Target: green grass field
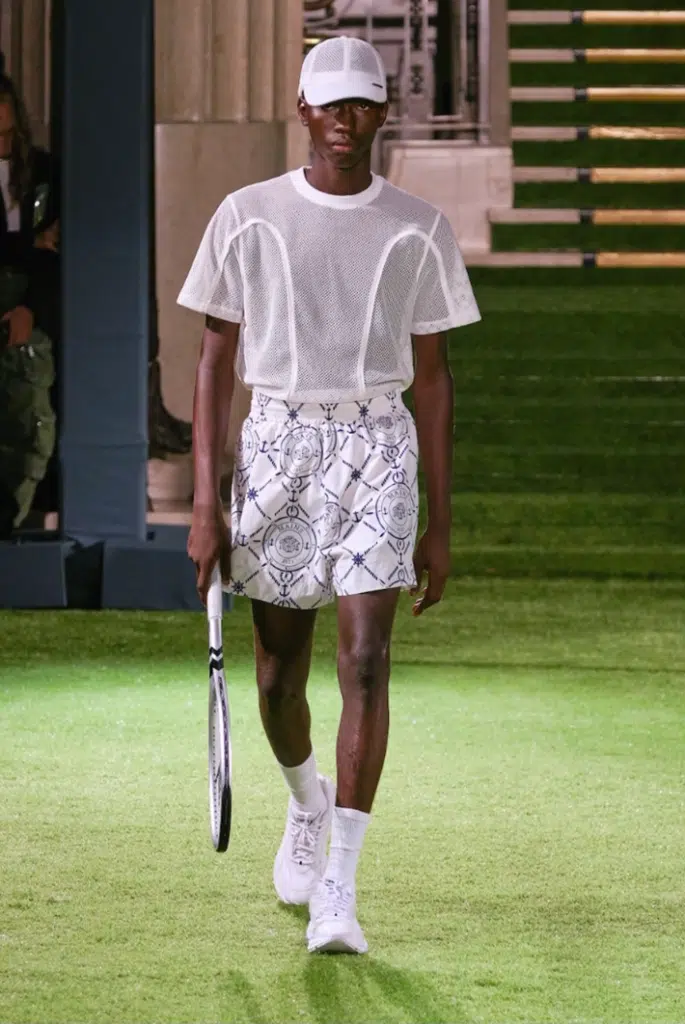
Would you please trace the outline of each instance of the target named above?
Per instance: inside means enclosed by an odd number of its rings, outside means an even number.
[[[684,794],[685,639],[682,583],[467,580],[453,581],[446,601],[421,621],[412,620],[405,603],[395,638],[390,752],[359,869],[359,913],[372,949],[368,958],[310,957],[304,948],[305,913],[277,906],[270,871],[285,815],[285,789],[258,724],[246,603],[225,619],[235,737],[235,831],[229,853],[217,857],[210,844],[207,821],[205,627],[201,614],[3,613],[0,617],[0,766],[0,1020],[4,1024],[351,1023],[681,1024],[685,1005]],[[320,616],[311,686],[316,745],[323,770],[331,771],[339,700],[334,674],[335,619],[330,611]]]

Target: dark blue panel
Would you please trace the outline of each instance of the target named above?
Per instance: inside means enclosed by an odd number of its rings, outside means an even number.
[[[147,367],[149,338],[152,141],[153,133],[152,0],[121,0],[109,5],[87,0],[70,0],[62,5],[64,53],[62,125],[63,171],[63,421],[60,449],[63,479],[62,531],[69,536],[145,538],[147,407]]]
[[[134,537],[144,539],[146,534],[146,503],[145,499],[147,468],[145,445],[124,446],[86,445],[69,445],[62,452],[62,487],[68,498],[64,503],[69,512],[68,527],[62,530],[71,537],[82,538]]]
[[[141,352],[145,354],[146,334],[109,334],[103,331],[97,337],[98,348],[92,354],[92,359],[97,361],[97,372],[77,361],[71,362],[61,428],[62,448],[66,444],[68,448],[86,439],[92,444],[114,445],[118,443],[147,443],[147,373],[132,373],[132,366],[137,367]],[[88,423],[88,431],[84,439],[84,423]]]
[[[73,545],[58,540],[26,543],[0,543],[0,608],[63,608],[67,606],[67,594],[65,580],[65,560]]]
[[[197,594],[195,569],[185,551],[175,543],[168,544],[151,542],[140,544],[125,541],[119,542],[113,540],[106,543],[105,548],[102,585],[102,608],[150,610],[203,610]]]

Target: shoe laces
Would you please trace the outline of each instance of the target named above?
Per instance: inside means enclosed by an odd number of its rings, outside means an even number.
[[[323,917],[347,917],[354,897],[353,891],[347,884],[325,877],[322,881],[323,891],[319,889],[320,897],[319,914]]]
[[[297,862],[299,866],[307,867],[312,865],[316,852],[318,843],[324,823],[325,811],[319,812],[295,812],[290,821],[290,830],[292,845],[292,856]]]

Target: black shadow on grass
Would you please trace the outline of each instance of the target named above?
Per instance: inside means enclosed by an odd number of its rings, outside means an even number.
[[[445,990],[445,979],[437,978],[433,981],[430,973],[397,969],[371,957],[355,957],[319,954],[308,958],[304,967],[303,976],[309,1000],[310,1020],[315,1024],[390,1024],[397,1021],[409,1021],[413,1024],[462,1024],[470,1019],[459,1005],[456,996]]]
[[[236,970],[224,970],[222,974],[222,979],[218,987],[219,994],[223,993],[230,994],[232,1004],[237,994],[240,998],[247,1018],[251,1024],[274,1024],[274,1022],[264,1015],[262,1004],[259,993],[241,972]],[[222,1021],[227,1019],[222,1012],[221,1017]]]

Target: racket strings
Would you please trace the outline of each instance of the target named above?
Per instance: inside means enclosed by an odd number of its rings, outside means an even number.
[[[212,710],[212,741],[210,749],[210,769],[212,786],[213,812],[218,817],[220,811],[223,783],[224,762],[223,751],[224,742],[221,717],[215,701]]]

